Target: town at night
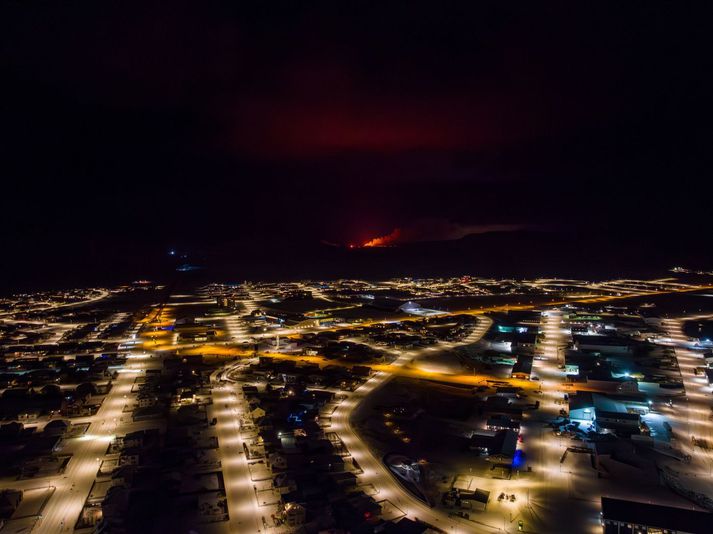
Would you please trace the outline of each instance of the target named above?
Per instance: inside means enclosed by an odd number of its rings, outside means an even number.
[[[711,111],[713,42],[704,5],[678,3],[342,2],[9,2],[0,5],[0,63],[4,92],[0,112],[0,534],[710,534],[713,530],[713,293]]]

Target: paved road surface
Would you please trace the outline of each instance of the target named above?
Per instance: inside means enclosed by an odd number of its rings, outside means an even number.
[[[409,518],[422,520],[448,532],[475,532],[473,523],[450,517],[441,511],[431,508],[417,499],[400,484],[378,458],[374,456],[365,443],[353,429],[350,423],[350,418],[353,412],[366,397],[389,382],[395,374],[383,372],[377,372],[338,406],[333,414],[330,430],[336,432],[364,472],[360,477],[360,483],[373,485],[378,491],[377,500],[387,499],[406,513]],[[486,318],[481,318],[475,330],[463,343],[474,343],[484,335],[492,322]],[[397,359],[391,366],[399,367],[409,363],[414,356],[406,354]],[[487,528],[483,526],[481,532],[496,532],[498,527]]]

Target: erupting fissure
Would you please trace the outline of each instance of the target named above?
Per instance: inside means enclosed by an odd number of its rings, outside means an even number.
[[[401,231],[398,227],[390,233],[386,235],[374,238],[366,242],[361,246],[365,247],[380,247],[391,246],[395,245],[401,236]]]

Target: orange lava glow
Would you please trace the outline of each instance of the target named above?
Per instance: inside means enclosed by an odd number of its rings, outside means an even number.
[[[401,236],[401,231],[398,227],[390,233],[384,236],[376,237],[366,242],[361,246],[365,247],[382,247],[391,246],[395,245]]]

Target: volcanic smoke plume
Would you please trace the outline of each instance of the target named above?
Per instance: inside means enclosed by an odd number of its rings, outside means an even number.
[[[528,227],[524,224],[497,224],[465,225],[443,219],[422,219],[402,228],[397,228],[388,234],[374,238],[364,243],[362,247],[377,247],[394,246],[405,243],[427,241],[441,241],[456,240],[472,234],[478,234],[492,232],[503,232],[521,230]]]

